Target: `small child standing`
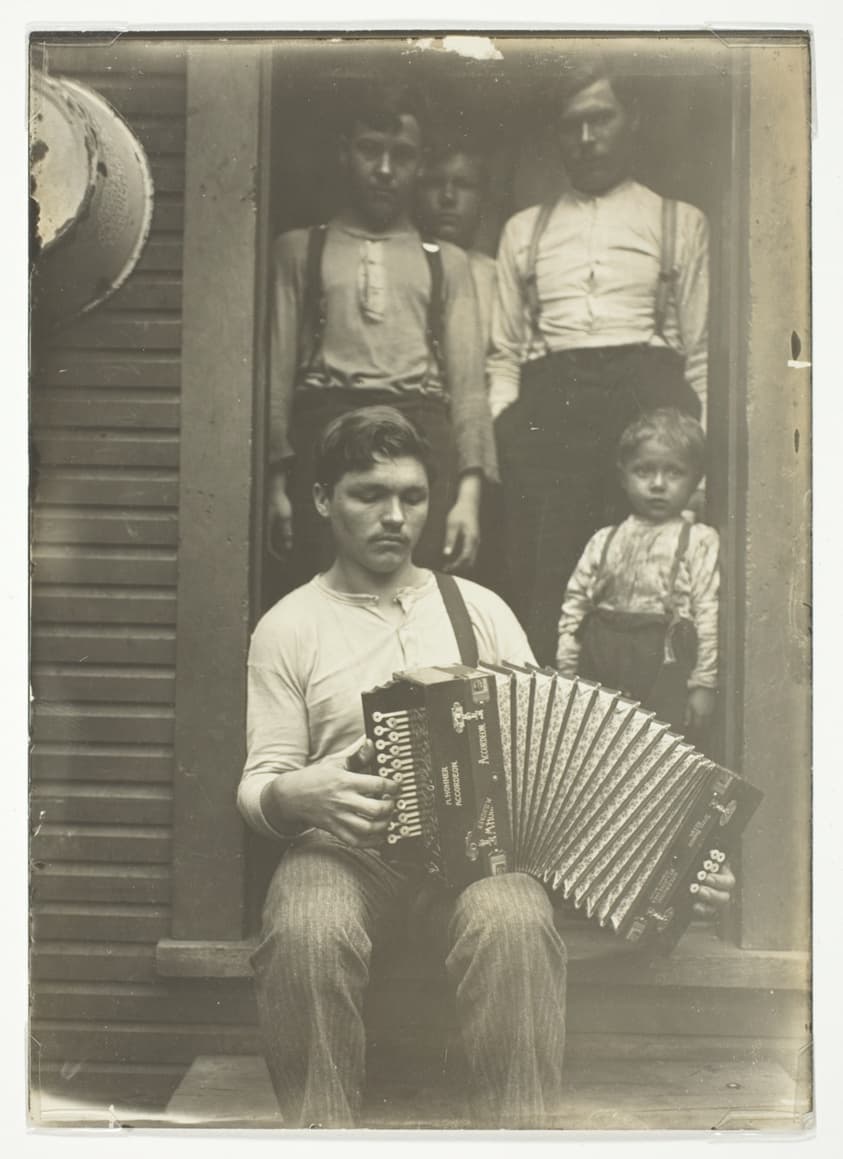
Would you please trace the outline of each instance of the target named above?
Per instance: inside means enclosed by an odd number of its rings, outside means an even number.
[[[566,589],[559,625],[557,668],[568,677],[575,674],[619,690],[655,713],[658,718],[698,739],[714,711],[717,682],[719,565],[717,532],[709,526],[689,522],[681,515],[704,473],[705,436],[700,423],[677,410],[663,408],[640,417],[623,432],[618,449],[618,470],[632,513],[618,526],[602,528],[588,542]]]

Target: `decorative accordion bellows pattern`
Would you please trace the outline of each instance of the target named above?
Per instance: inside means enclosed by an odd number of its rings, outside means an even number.
[[[400,673],[388,684],[362,695],[366,732],[375,744],[377,771],[400,781],[402,788],[390,826],[384,856],[405,862],[418,862],[456,888],[497,872],[523,871],[548,884],[598,923],[631,942],[652,942],[670,950],[692,917],[694,883],[719,866],[760,801],[761,793],[738,775],[715,764],[637,704],[604,687],[536,668],[452,665]]]

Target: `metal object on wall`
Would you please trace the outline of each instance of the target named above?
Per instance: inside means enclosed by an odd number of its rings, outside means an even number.
[[[37,73],[32,76],[30,102],[30,186],[32,265],[32,305],[38,322],[52,325],[65,322],[96,307],[120,287],[137,264],[148,236],[153,206],[153,184],[146,153],[125,122],[99,94],[78,82]]]

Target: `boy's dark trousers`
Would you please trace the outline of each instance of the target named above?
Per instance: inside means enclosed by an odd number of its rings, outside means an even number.
[[[496,431],[504,502],[506,550],[509,578],[509,600],[525,629],[539,664],[554,663],[559,616],[565,588],[588,539],[597,530],[625,514],[615,466],[617,442],[624,428],[642,412],[669,405],[699,417],[701,404],[684,379],[684,359],[666,348],[637,346],[561,351],[523,365],[519,398],[498,417]]]
[[[618,690],[631,699],[637,701],[678,732],[685,732],[685,715],[688,699],[688,679],[696,661],[696,634],[693,624],[687,620],[672,621],[669,615],[621,612],[598,608],[586,615],[577,634],[581,645],[577,675]],[[671,636],[670,651],[675,658],[666,661],[666,639],[669,632]]]

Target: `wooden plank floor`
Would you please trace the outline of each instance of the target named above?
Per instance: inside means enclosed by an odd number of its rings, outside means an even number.
[[[667,1129],[690,1130],[799,1130],[806,1107],[800,1107],[796,1081],[773,1059],[731,1062],[596,1059],[571,1065],[556,1113],[557,1127],[568,1130]],[[205,1057],[196,1060],[170,1101],[166,1115],[172,1125],[278,1128],[282,1125],[263,1060],[255,1057]],[[442,1060],[431,1059],[413,1074],[402,1068],[399,1081],[385,1059],[369,1073],[372,1093],[364,1112],[366,1127],[431,1129],[475,1127],[462,1117],[453,1090],[442,1082]]]
[[[557,1128],[572,1131],[657,1130],[708,1131],[714,1130],[797,1131],[806,1126],[810,1106],[804,1076],[790,1072],[773,1056],[755,1053],[734,1059],[621,1057],[605,1058],[571,1057],[555,1116]],[[165,1107],[141,1106],[129,1097],[110,1102],[81,1099],[43,1089],[32,1098],[32,1123],[41,1127],[95,1126],[182,1127],[276,1129],[283,1127],[263,1057],[249,1055],[201,1056],[191,1065]],[[484,1126],[467,1120],[459,1097],[465,1083],[459,1062],[439,1051],[396,1053],[392,1049],[372,1052],[369,1061],[369,1094],[360,1126],[389,1130],[457,1129]]]

